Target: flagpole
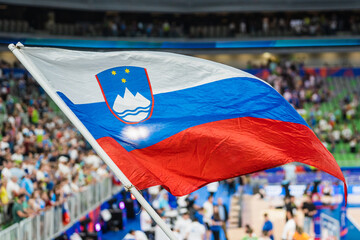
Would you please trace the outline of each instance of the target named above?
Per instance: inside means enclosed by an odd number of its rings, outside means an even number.
[[[82,123],[63,101],[51,88],[48,84],[48,82],[45,77],[30,60],[28,60],[26,56],[19,51],[25,46],[20,42],[15,45],[10,43],[8,47],[22,64],[36,80],[45,91],[52,99],[64,113],[89,143],[97,153],[109,167],[113,171],[116,176],[123,184],[125,189],[131,192],[138,201],[171,240],[177,240],[174,234],[169,227],[160,217],[147,201],[146,201],[142,195],[132,184],[129,180],[123,173],[116,165],[107,154],[100,146],[87,129]]]

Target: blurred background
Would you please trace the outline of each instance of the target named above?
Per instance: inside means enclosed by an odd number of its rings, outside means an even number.
[[[291,164],[257,173],[211,184],[188,196],[177,198],[157,186],[144,190],[143,194],[164,219],[170,224],[180,239],[196,240],[205,239],[317,239],[328,240],[343,239],[360,240],[360,155],[359,151],[360,131],[359,93],[360,85],[360,0],[302,0],[171,0],[115,0],[62,0],[0,0],[0,169],[1,173],[0,198],[0,240],[35,239],[167,239],[133,197],[124,191],[121,185],[90,147],[8,49],[8,43],[22,42],[26,46],[44,46],[96,51],[148,50],[181,53],[222,63],[251,73],[272,85],[304,118],[324,145],[333,155],[342,169],[348,184],[348,205],[344,205],[344,190],[341,182],[327,174],[309,166],[298,164]]]

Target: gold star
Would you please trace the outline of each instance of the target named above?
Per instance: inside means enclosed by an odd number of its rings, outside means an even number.
[[[111,73],[113,74],[111,75],[116,75],[116,71],[113,70]]]
[[[131,71],[129,69],[125,69],[125,71],[127,74]]]
[[[126,83],[126,79],[122,78],[121,81],[124,83]]]

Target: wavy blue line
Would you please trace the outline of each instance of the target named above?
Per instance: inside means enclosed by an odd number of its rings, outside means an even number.
[[[140,111],[149,111],[150,107],[142,109],[138,109],[134,111],[127,111],[127,113],[119,114],[117,115],[121,116],[129,114],[135,114]]]
[[[142,110],[141,111],[134,113],[130,113],[119,117],[123,118],[130,115],[136,115],[142,112],[148,113],[147,112],[149,111]]]
[[[135,111],[139,109],[144,109],[149,108],[149,107],[151,104],[149,106],[145,107],[139,107],[132,110],[126,110],[120,113],[118,111],[117,113],[121,115],[126,114],[126,112],[131,112]]]

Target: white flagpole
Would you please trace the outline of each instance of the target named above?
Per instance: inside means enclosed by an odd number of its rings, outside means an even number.
[[[87,129],[82,123],[63,101],[54,91],[52,91],[50,86],[49,86],[45,77],[37,68],[25,55],[21,53],[21,48],[25,46],[19,42],[17,45],[11,44],[8,47],[22,64],[36,80],[40,85],[64,113],[90,144],[97,153],[109,167],[123,184],[125,189],[131,192],[143,207],[171,240],[177,240],[174,234],[169,227],[160,217],[151,206],[144,198],[141,194],[132,184],[129,180],[116,165],[107,154],[100,146]]]

